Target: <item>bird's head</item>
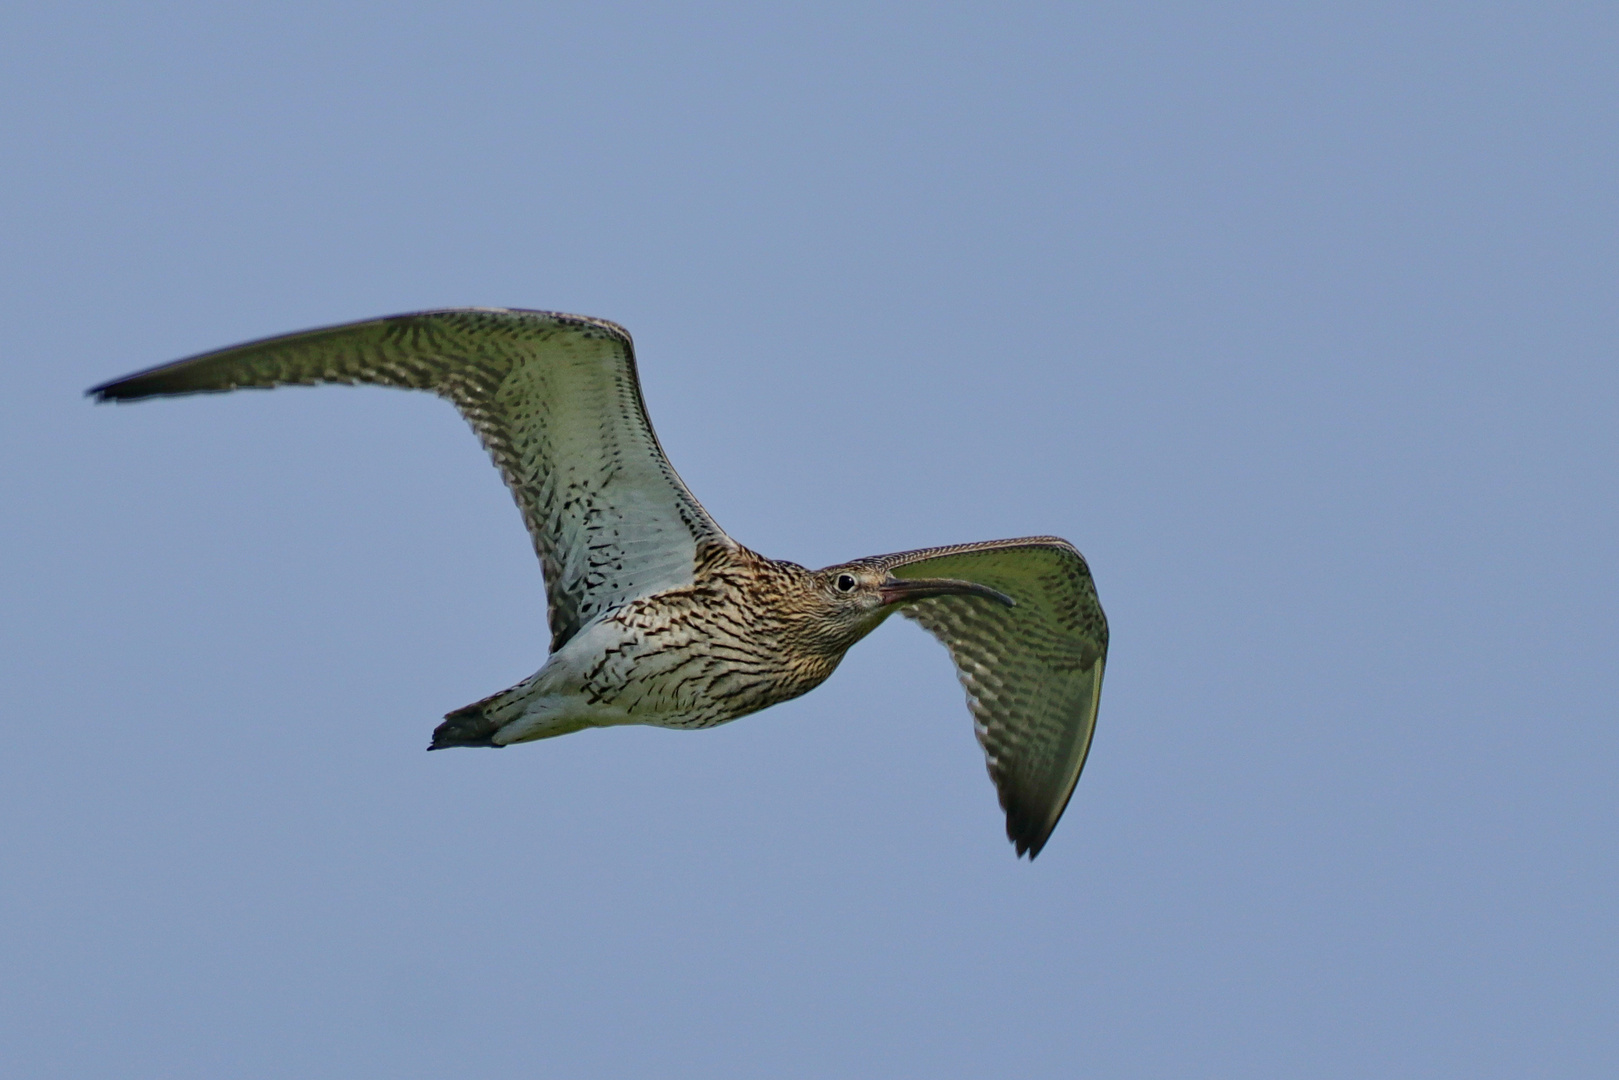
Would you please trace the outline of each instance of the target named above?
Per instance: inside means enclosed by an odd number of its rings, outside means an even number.
[[[1015,602],[1003,593],[982,584],[962,580],[938,578],[902,578],[868,563],[855,562],[837,565],[809,573],[802,584],[814,637],[842,653],[905,604],[943,596],[979,596],[1013,607]]]

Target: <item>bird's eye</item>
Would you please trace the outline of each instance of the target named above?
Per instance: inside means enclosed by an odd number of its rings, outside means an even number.
[[[853,591],[857,585],[857,581],[851,574],[843,573],[838,576],[835,583],[837,590],[845,593]]]

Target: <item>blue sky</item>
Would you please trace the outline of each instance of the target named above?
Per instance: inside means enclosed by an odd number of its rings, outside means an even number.
[[[1614,9],[1597,4],[871,5],[202,5],[32,5],[0,20],[0,349],[11,390],[0,399],[0,673],[0,1072],[30,1076],[1154,1077],[1599,1075],[1615,1061],[1619,643]],[[945,652],[910,623],[885,625],[812,695],[715,731],[600,730],[503,752],[422,753],[439,716],[533,672],[546,651],[541,579],[510,497],[451,408],[424,395],[330,388],[92,408],[82,389],[131,370],[258,336],[391,312],[469,303],[550,308],[616,319],[635,333],[649,410],[676,468],[731,535],[766,554],[814,565],[911,547],[1035,533],[1063,534],[1089,557],[1114,633],[1097,737],[1073,805],[1037,863],[1015,861]]]

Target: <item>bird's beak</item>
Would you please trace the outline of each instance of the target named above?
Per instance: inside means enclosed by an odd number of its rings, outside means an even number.
[[[962,580],[925,578],[917,579],[902,579],[890,578],[879,586],[881,600],[884,605],[908,603],[936,597],[955,595],[983,597],[994,600],[1009,607],[1015,606],[1015,601],[1010,597],[985,585]]]

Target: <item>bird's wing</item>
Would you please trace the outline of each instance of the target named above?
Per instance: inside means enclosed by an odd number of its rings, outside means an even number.
[[[1086,561],[1070,543],[1055,537],[1035,537],[921,550],[880,557],[873,562],[899,578],[948,578],[983,583],[1014,599],[1013,608],[976,596],[942,596],[904,606],[902,613],[920,624],[945,644],[954,662],[1007,820],[1007,832],[1020,854],[1038,855],[1067,805],[1084,764],[1094,731],[1108,640],[1107,626]]]
[[[588,620],[628,599],[692,581],[698,545],[730,542],[681,481],[665,457],[644,409],[629,333],[613,322],[551,312],[477,308],[405,314],[271,338],[181,360],[96,387],[88,393],[103,401],[293,384],[364,383],[432,391],[454,403],[497,464],[523,515],[546,578],[552,652],[564,645]]]

